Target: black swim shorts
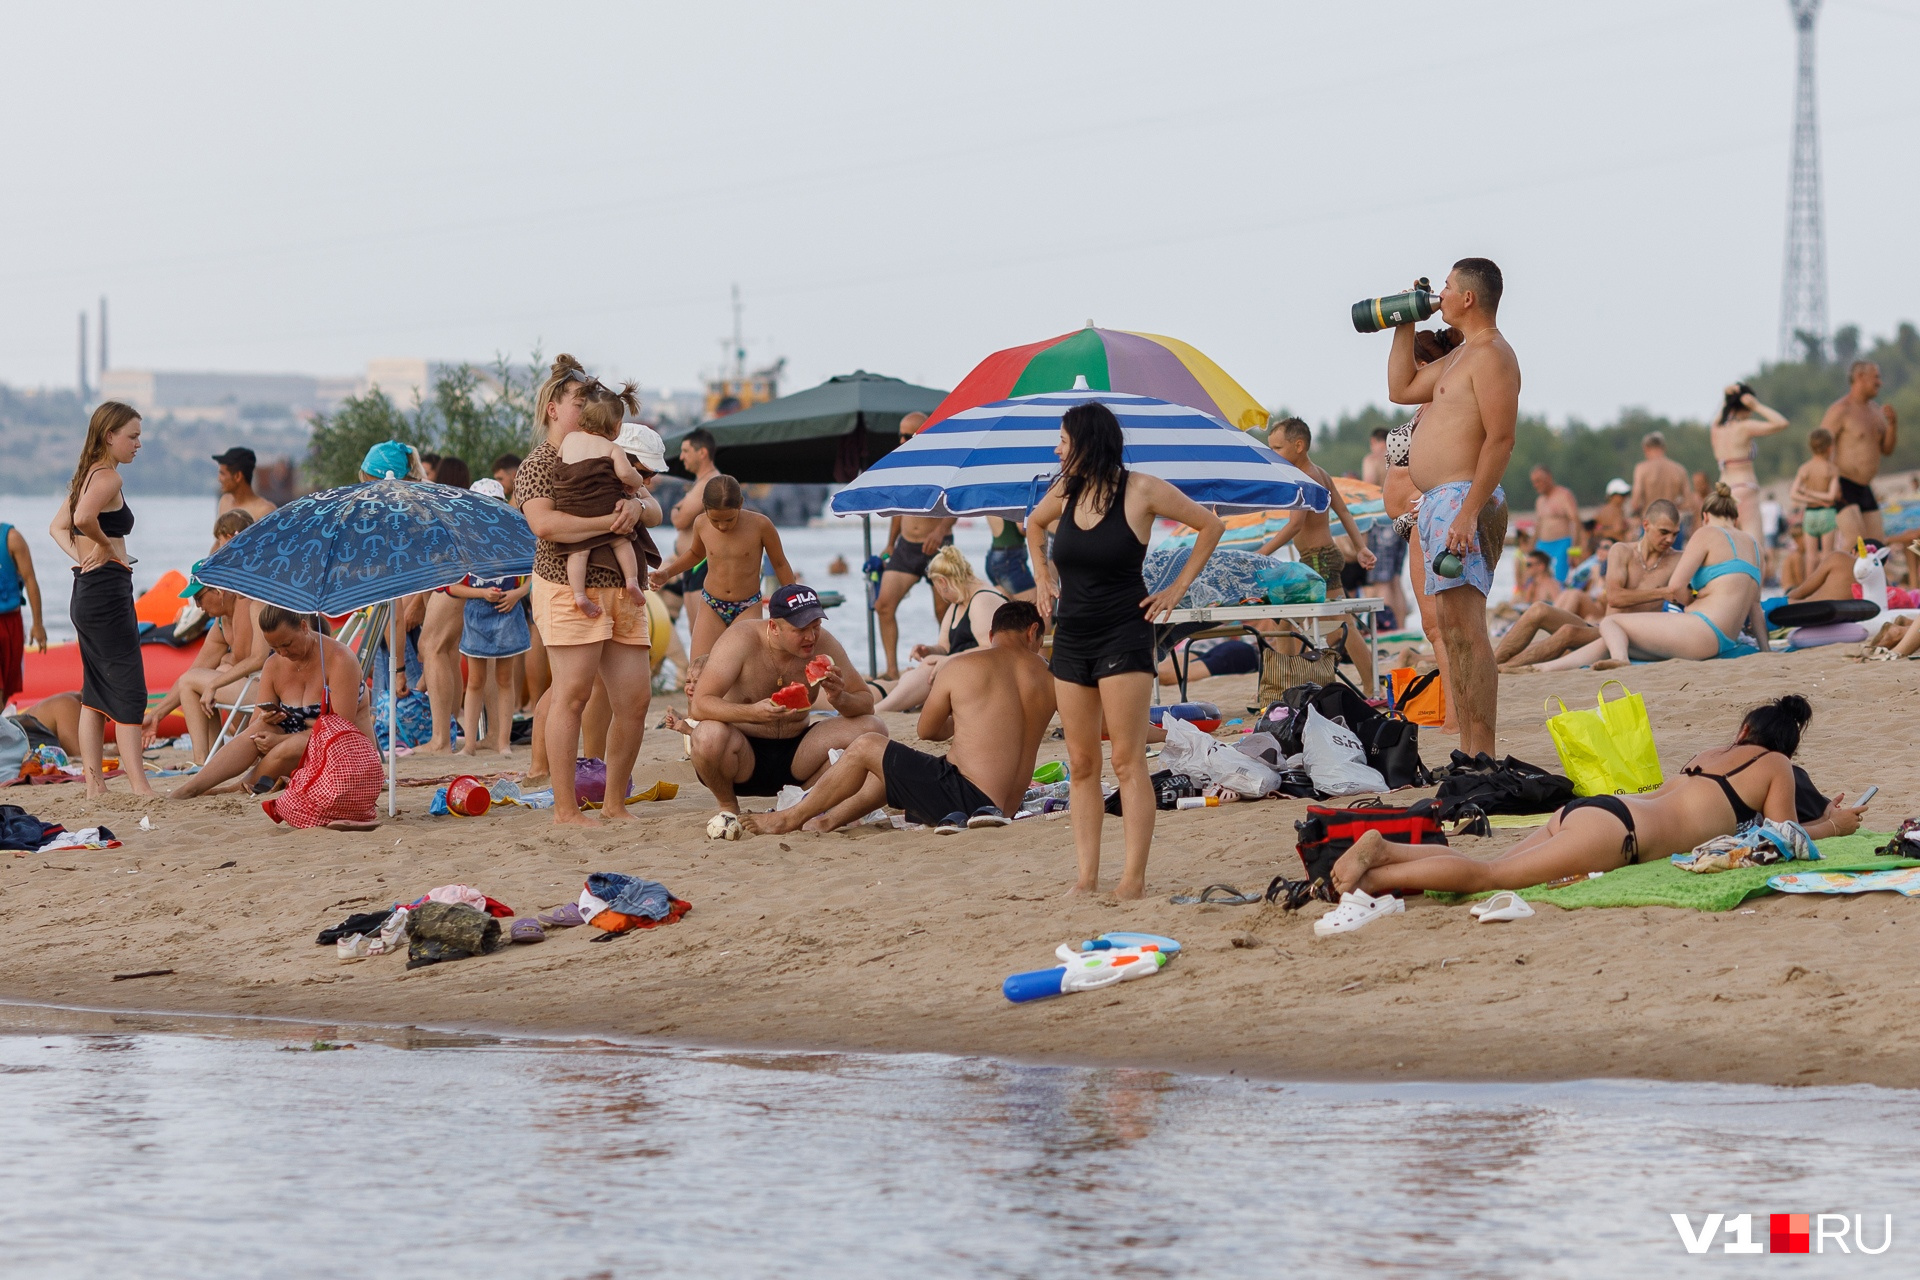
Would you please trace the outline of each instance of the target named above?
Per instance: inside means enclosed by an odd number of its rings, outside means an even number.
[[[1259,652],[1255,645],[1248,641],[1230,638],[1219,640],[1210,647],[1199,650],[1196,655],[1213,675],[1249,674],[1258,671],[1260,664]]]
[[[1154,673],[1156,669],[1151,626],[1143,619],[1136,623],[1128,623],[1112,629],[1083,633],[1067,623],[1056,624],[1050,668],[1056,679],[1085,687],[1097,687],[1101,678],[1132,672]]]
[[[1879,505],[1870,484],[1861,484],[1842,476],[1838,479],[1840,499],[1839,507],[1856,506],[1862,514],[1880,510]]]
[[[903,535],[895,542],[887,558],[885,571],[911,574],[917,579],[924,578],[932,557],[924,551],[920,540],[913,540]],[[950,533],[942,543],[942,547],[954,544]]]
[[[910,821],[935,826],[948,815],[957,812],[970,816],[982,807],[992,806],[994,802],[944,757],[923,753],[890,741],[882,754],[887,805],[903,810]]]
[[[789,738],[766,738],[746,736],[754,757],[754,768],[748,779],[734,786],[736,795],[759,796],[776,796],[785,785],[807,785],[805,779],[794,776],[792,768],[794,758],[807,735],[818,725],[811,725],[802,734]]]

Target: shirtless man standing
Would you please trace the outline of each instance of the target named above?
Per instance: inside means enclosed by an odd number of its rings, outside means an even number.
[[[873,714],[874,697],[838,641],[822,628],[825,611],[811,587],[793,583],[771,593],[765,622],[748,621],[726,631],[712,649],[690,700],[689,717],[699,722],[690,737],[695,772],[725,811],[738,812],[738,795],[774,796],[787,784],[809,786],[827,767],[829,750],[848,748],[862,733],[886,734],[885,724]],[[772,700],[773,693],[793,683],[807,684],[806,669],[816,653],[831,659],[831,668],[813,687],[815,698],[824,695],[839,716],[808,726],[809,709],[791,709]]]
[[[1504,283],[1497,265],[1483,258],[1466,258],[1454,264],[1440,297],[1442,319],[1465,334],[1465,341],[1444,359],[1419,368],[1415,362],[1413,324],[1396,327],[1389,359],[1388,392],[1393,403],[1428,405],[1411,440],[1410,477],[1423,494],[1417,518],[1427,589],[1434,598],[1449,659],[1452,702],[1457,709],[1463,751],[1494,753],[1498,679],[1486,618],[1486,600],[1504,543],[1505,520],[1481,521],[1488,508],[1504,511],[1505,495],[1499,483],[1512,454],[1521,378],[1516,355],[1497,328],[1496,314]],[[1461,560],[1461,577],[1442,577],[1432,567],[1445,549]]]
[[[943,546],[951,543],[956,519],[925,516],[895,516],[890,524],[888,553],[874,607],[886,661],[881,680],[899,679],[897,658],[898,636],[897,606],[924,577],[932,558]],[[903,417],[899,432],[903,442],[916,434],[929,415],[917,412]],[[945,608],[937,593],[932,593],[936,624]]]
[[[1835,439],[1834,460],[1840,474],[1839,546],[1850,546],[1857,536],[1884,541],[1884,520],[1872,488],[1883,458],[1892,454],[1897,446],[1897,414],[1891,405],[1873,405],[1883,382],[1877,364],[1862,359],[1851,364],[1849,392],[1830,406],[1820,423]]]
[[[679,451],[679,458],[683,468],[693,474],[693,481],[687,492],[669,512],[669,519],[676,531],[675,556],[685,552],[692,543],[692,524],[704,511],[704,495],[707,483],[720,474],[714,459],[716,442],[712,432],[700,427],[682,439]],[[658,590],[673,619],[677,622],[687,593],[703,590],[706,567],[703,562],[674,580],[662,584]]]
[[[1655,431],[1642,437],[1643,461],[1634,465],[1628,509],[1635,516],[1644,517],[1652,503],[1664,500],[1680,511],[1688,490],[1689,478],[1686,469],[1668,456],[1665,438],[1661,432]]]
[[[1616,542],[1608,553],[1606,576],[1606,614],[1658,612],[1667,597],[1667,586],[1681,554],[1674,548],[1680,516],[1673,502],[1661,499],[1650,502],[1644,513],[1642,537],[1634,542]],[[1602,638],[1593,620],[1552,604],[1535,604],[1503,638],[1495,656],[1503,672],[1521,672]]]
[[[256,521],[277,510],[276,504],[257,494],[251,484],[256,468],[256,454],[251,448],[233,447],[222,454],[212,456],[218,465],[218,482],[222,495],[217,505],[216,516],[235,509],[247,511]]]
[[[918,721],[918,737],[928,741],[954,741],[946,758],[912,750],[876,732],[861,736],[793,809],[745,818],[748,829],[774,835],[798,829],[831,831],[886,805],[904,810],[908,818],[949,835],[964,827],[1005,826],[1029,786],[1039,745],[1056,711],[1054,681],[1040,653],[1041,618],[1032,602],[1012,601],[994,611],[990,644],[948,659],[940,665]]]
[[[1551,557],[1555,578],[1564,582],[1570,570],[1570,553],[1575,539],[1581,531],[1581,520],[1577,498],[1570,489],[1557,483],[1549,468],[1541,464],[1532,470],[1530,478],[1538,496],[1535,507],[1535,537],[1537,549]]]

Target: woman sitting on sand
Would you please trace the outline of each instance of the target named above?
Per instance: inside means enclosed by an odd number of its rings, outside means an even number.
[[[938,600],[945,606],[941,621],[941,641],[936,645],[915,645],[910,655],[919,664],[903,673],[899,683],[876,706],[876,712],[907,712],[921,707],[930,689],[939,664],[946,658],[978,647],[990,633],[994,614],[1010,597],[979,578],[969,560],[956,545],[947,545],[936,554],[927,567],[927,579]]]
[[[1748,712],[1733,745],[1704,751],[1655,791],[1644,795],[1583,797],[1564,806],[1547,824],[1498,857],[1483,862],[1436,846],[1395,844],[1367,831],[1336,863],[1331,877],[1336,890],[1373,896],[1434,891],[1465,893],[1524,888],[1686,852],[1715,837],[1730,834],[1756,816],[1779,822],[1795,821],[1795,781],[1790,763],[1812,710],[1803,696],[1789,695]],[[1852,833],[1859,827],[1861,808],[1844,807],[1836,794],[1823,817],[1801,825],[1814,841]]]
[[[1602,638],[1535,669],[1543,671],[1568,670],[1590,665],[1597,670],[1626,666],[1631,658],[1699,660],[1740,656],[1768,649],[1767,625],[1761,606],[1760,546],[1753,537],[1738,528],[1739,507],[1726,483],[1719,483],[1703,505],[1704,527],[1688,542],[1667,589],[1673,603],[1687,605],[1683,613],[1612,614],[1599,620]],[[1757,639],[1758,647],[1735,640],[1744,625]]]

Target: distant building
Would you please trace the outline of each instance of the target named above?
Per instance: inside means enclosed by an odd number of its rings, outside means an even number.
[[[114,368],[101,373],[98,398],[125,402],[149,417],[227,424],[243,428],[255,423],[281,423],[330,410],[355,389],[358,380],[293,374],[263,374],[162,371]]]

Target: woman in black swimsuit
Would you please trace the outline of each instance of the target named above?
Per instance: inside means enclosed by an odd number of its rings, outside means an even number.
[[[1063,415],[1060,445],[1061,472],[1027,522],[1027,540],[1037,582],[1035,605],[1055,623],[1051,664],[1071,772],[1070,808],[1078,865],[1075,893],[1097,889],[1105,798],[1101,783],[1101,739],[1103,728],[1111,739],[1111,760],[1120,791],[1126,846],[1125,866],[1114,893],[1121,898],[1142,898],[1155,818],[1155,799],[1144,754],[1155,665],[1151,622],[1176,608],[1218,543],[1225,525],[1217,516],[1160,478],[1123,469],[1124,432],[1110,409],[1095,400],[1073,406]],[[1170,518],[1197,530],[1196,544],[1177,579],[1159,592],[1148,594],[1141,569],[1154,518]],[[1055,528],[1051,564],[1047,562],[1046,535]]]
[[[140,447],[141,419],[136,409],[108,400],[95,409],[66,503],[59,508],[49,533],[76,564],[69,616],[77,634],[83,666],[79,731],[88,798],[107,793],[102,764],[107,721],[113,721],[123,769],[135,794],[154,795],[144,773],[141,755],[147,691],[132,584],[132,562],[124,543],[135,522],[124,496],[118,468],[133,461]]]
[[[1344,893],[1357,889],[1372,895],[1430,890],[1469,893],[1501,889],[1518,889],[1685,852],[1761,816],[1776,822],[1796,821],[1795,782],[1790,762],[1812,710],[1804,697],[1789,695],[1748,712],[1734,744],[1701,753],[1678,775],[1644,796],[1590,796],[1568,803],[1548,824],[1497,858],[1486,861],[1435,851],[1443,847],[1392,844],[1370,831],[1340,858],[1333,871],[1333,886]],[[1823,817],[1801,825],[1814,841],[1857,831],[1861,808],[1843,806],[1837,794]]]
[[[980,579],[963,552],[955,545],[947,545],[932,557],[925,575],[937,598],[946,605],[941,620],[941,643],[935,646],[915,645],[910,657],[918,664],[904,672],[899,682],[875,707],[876,712],[906,712],[920,708],[929,692],[940,661],[978,647],[982,639],[990,635],[994,613],[1009,597]]]

